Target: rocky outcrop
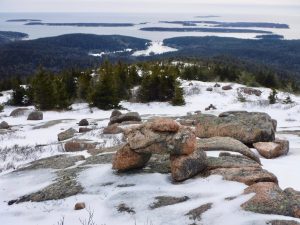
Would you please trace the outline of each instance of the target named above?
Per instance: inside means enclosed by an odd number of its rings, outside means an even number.
[[[218,117],[211,115],[200,114],[194,117],[196,125],[196,129],[195,132],[198,137],[203,138],[207,138],[219,136],[224,137],[231,137],[240,141],[246,144],[250,145],[257,142],[265,142],[274,141],[275,139],[276,123],[268,114],[264,113],[254,112],[238,111],[236,112],[226,112],[219,115]]]
[[[287,155],[289,151],[289,141],[276,139],[274,142],[261,142],[255,143],[253,144],[254,148],[258,151],[260,155],[268,159],[276,158],[283,155]]]
[[[43,120],[43,113],[40,111],[34,111],[32,112],[28,115],[27,120]]]
[[[10,127],[8,123],[4,121],[3,120],[0,124],[0,129],[9,129],[9,127]]]
[[[209,175],[221,175],[225,180],[234,181],[235,181],[246,184],[246,185],[250,185],[261,182],[271,182],[278,183],[277,177],[273,174],[259,167],[260,168],[252,167],[242,167],[238,168],[222,168],[211,170],[209,171]]]
[[[77,131],[75,129],[71,128],[69,128],[69,129],[62,132],[58,134],[58,141],[63,141],[71,138],[74,137],[75,133],[77,133]]]
[[[120,114],[116,112],[118,111],[113,111],[112,116],[110,118],[109,126],[110,125],[117,123],[121,123],[127,121],[141,121],[141,119],[140,115],[136,112],[129,112],[124,114]]]
[[[89,124],[88,120],[87,119],[84,119],[80,120],[80,121],[78,125],[81,126],[88,126]]]
[[[260,159],[244,144],[237,140],[229,137],[211,137],[213,138],[208,138],[198,139],[197,144],[198,148],[199,148],[205,151],[227,151],[236,152],[248,157],[249,158],[257,162],[258,163],[260,163]]]
[[[271,182],[259,182],[261,183],[254,184],[246,189],[244,193],[247,194],[251,193],[255,193],[255,196],[248,201],[242,204],[242,208],[246,210],[258,213],[269,214],[274,214],[294,217],[296,218],[300,218],[300,193],[290,188],[283,190],[275,183]]]
[[[117,151],[113,163],[113,168],[121,171],[143,167],[146,165],[152,154],[162,154],[160,155],[170,154],[171,158],[171,170],[172,176],[175,181],[181,181],[189,178],[204,170],[206,167],[206,154],[201,150],[196,150],[197,147],[196,138],[192,129],[187,127],[179,126],[175,121],[168,119],[156,118],[156,119],[125,131],[125,136],[127,143],[124,147]]]
[[[180,197],[164,196],[157,196],[156,198],[155,196],[156,202],[152,203],[149,207],[150,209],[154,209],[170,205],[172,205],[184,202],[190,199],[186,196]]]

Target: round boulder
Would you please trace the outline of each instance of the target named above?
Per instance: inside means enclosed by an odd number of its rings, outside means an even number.
[[[3,121],[0,123],[0,129],[9,129],[9,124],[7,122]]]
[[[34,111],[32,112],[28,115],[27,120],[43,120],[43,113],[40,111]]]
[[[90,123],[86,120],[88,119],[83,119],[79,122],[79,126],[88,126],[89,124]]]

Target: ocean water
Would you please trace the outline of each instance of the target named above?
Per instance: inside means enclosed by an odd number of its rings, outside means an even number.
[[[29,34],[29,39],[33,39],[72,33],[87,33],[103,35],[113,34],[117,34],[149,39],[153,41],[161,41],[167,38],[182,36],[218,36],[244,38],[253,38],[258,34],[236,33],[214,33],[192,32],[159,32],[141,31],[140,28],[145,27],[182,27],[182,25],[158,23],[159,21],[192,20],[207,20],[227,22],[261,22],[284,23],[289,25],[291,29],[249,28],[252,29],[271,31],[275,34],[283,35],[287,39],[300,39],[300,6],[291,7],[251,6],[241,8],[236,6],[227,6],[222,8],[221,6],[215,8],[211,7],[210,10],[199,9],[199,13],[117,13],[39,13],[0,13],[0,31],[14,31],[23,32]],[[138,24],[132,27],[85,27],[63,26],[50,26],[38,25],[32,26],[24,25],[26,22],[5,22],[11,19],[39,19],[46,23],[51,23],[55,22],[60,23],[133,23]],[[197,18],[197,16],[205,16],[208,15],[214,15],[219,16],[212,18]]]

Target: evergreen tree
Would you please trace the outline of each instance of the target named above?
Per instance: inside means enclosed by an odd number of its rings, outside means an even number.
[[[20,85],[17,85],[13,90],[11,101],[11,105],[18,106],[22,106],[27,104],[27,101],[25,101],[26,99],[25,100],[26,91],[24,87]]]
[[[180,106],[185,105],[185,102],[183,94],[183,90],[179,85],[179,83],[176,83],[174,94],[174,97],[172,99],[172,105],[175,106]]]
[[[67,109],[70,105],[69,93],[67,91],[66,84],[60,76],[56,77],[55,77],[53,85],[54,86],[54,90],[55,102],[56,103],[55,108],[60,109]]]
[[[274,89],[273,89],[268,98],[269,100],[269,104],[275,104],[277,101],[277,91]]]
[[[31,85],[32,87],[34,104],[38,109],[43,110],[47,110],[54,109],[56,105],[56,101],[53,83],[53,80],[51,79],[51,75],[47,73],[43,70],[39,70],[38,72],[33,79]]]

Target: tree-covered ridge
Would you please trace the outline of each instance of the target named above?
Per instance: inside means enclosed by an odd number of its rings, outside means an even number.
[[[69,34],[55,37],[43,38],[34,40],[22,41],[7,44],[0,47],[0,78],[7,77],[15,75],[24,76],[32,74],[40,66],[42,66],[48,70],[58,72],[64,69],[69,69],[75,67],[83,69],[99,64],[99,59],[89,55],[90,51],[108,52],[121,51],[126,49],[139,50],[144,50],[149,42],[149,40],[117,35],[104,35],[82,34]],[[131,52],[126,52],[114,54],[112,57],[128,58]]]
[[[0,82],[0,90],[13,89],[13,97],[10,104],[20,106],[34,104],[37,108],[42,110],[61,109],[68,109],[71,104],[79,101],[88,102],[90,106],[106,110],[114,108],[122,108],[121,101],[125,100],[145,103],[154,101],[169,102],[174,105],[185,105],[183,89],[181,87],[181,80],[188,80],[211,81],[216,82],[223,81],[227,81],[239,83],[249,86],[261,86],[293,92],[299,92],[298,84],[292,80],[279,78],[274,72],[266,70],[262,70],[258,73],[252,73],[244,69],[239,68],[234,65],[211,62],[197,61],[181,62],[173,61],[142,62],[134,64],[126,64],[121,62],[111,63],[108,61],[104,61],[101,66],[94,70],[81,71],[77,70],[70,70],[61,72],[57,74],[40,68],[37,73],[26,80],[17,79],[15,78]]]
[[[18,32],[6,31],[0,31],[0,44],[4,44],[8,43],[12,41],[20,40],[24,38],[26,38],[29,36],[25,33]]]

